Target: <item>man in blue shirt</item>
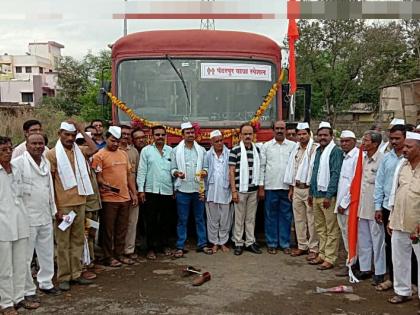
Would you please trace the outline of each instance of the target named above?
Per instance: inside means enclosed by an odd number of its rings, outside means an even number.
[[[382,221],[385,227],[389,224],[390,206],[389,208],[388,203],[392,186],[394,173],[397,166],[403,157],[403,150],[406,133],[406,129],[404,125],[395,125],[390,129],[389,138],[391,145],[393,149],[385,155],[379,166],[377,175],[375,181],[374,201],[375,205],[375,217],[378,221]],[[386,263],[388,267],[389,278],[390,280],[383,282],[376,286],[377,290],[382,291],[387,290],[392,288],[393,271],[391,245],[391,236],[387,233],[385,233],[386,253]]]
[[[163,126],[159,125],[152,127],[152,135],[155,142],[147,146],[142,149],[138,170],[137,181],[140,201],[144,204],[144,212],[145,228],[148,253],[146,257],[152,260],[156,259],[156,250],[162,250],[168,256],[170,252],[167,241],[169,233],[169,229],[168,225],[173,193],[173,184],[170,169],[172,148],[165,144],[166,140],[166,132]]]

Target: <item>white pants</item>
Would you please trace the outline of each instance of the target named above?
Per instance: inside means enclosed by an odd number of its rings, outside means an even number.
[[[348,254],[348,215],[344,214],[337,213],[337,218],[338,224],[340,228],[344,245],[346,251]]]
[[[130,206],[129,211],[129,218],[126,235],[125,242],[124,254],[128,255],[133,254],[134,254],[135,250],[135,245],[137,229],[137,225],[139,214],[139,206]]]
[[[412,240],[410,238],[410,233],[394,230],[391,237],[392,251],[392,259],[394,276],[394,280],[393,284],[395,293],[399,295],[406,296],[412,296],[411,266],[411,262],[412,248],[415,253],[417,258],[418,268],[418,278],[420,281],[420,243],[412,244]],[[420,298],[420,291],[419,296]]]
[[[27,267],[26,261],[27,255],[28,238],[24,238],[16,241],[6,242],[0,241],[0,308],[6,308],[18,303],[24,299],[25,278]]]
[[[40,268],[37,275],[37,280],[40,289],[50,289],[54,287],[52,280],[54,273],[54,252],[53,229],[52,221],[50,224],[38,226],[30,226],[30,232],[29,243],[27,253],[27,268],[25,290],[25,296],[36,295],[36,287],[33,280],[31,270],[31,263],[33,256],[34,250],[36,251],[38,263]]]
[[[227,242],[229,238],[229,234],[232,223],[233,212],[231,208],[230,204],[223,204],[210,202],[206,202],[207,224],[207,231],[209,242],[215,245],[223,245]]]
[[[358,226],[358,255],[360,267],[360,271],[370,271],[372,263],[372,250],[373,252],[373,259],[375,271],[375,275],[384,275],[386,272],[385,245],[385,233],[383,224],[378,224],[375,220],[359,219]]]

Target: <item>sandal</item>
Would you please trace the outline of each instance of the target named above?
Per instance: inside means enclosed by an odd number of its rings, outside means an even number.
[[[156,260],[156,258],[157,258],[155,253],[153,252],[155,251],[149,251],[146,256],[147,259],[152,260]]]
[[[82,277],[87,280],[92,280],[98,277],[97,276],[94,272],[93,272],[86,270],[82,272],[81,277]]]
[[[393,288],[393,283],[389,280],[387,280],[381,283],[374,287],[378,291],[386,291],[392,288]]]
[[[318,257],[308,262],[308,264],[313,265],[318,265],[323,263],[325,261],[322,259],[318,256]]]
[[[113,258],[108,262],[104,264],[107,266],[112,267],[121,267],[122,265],[123,264],[119,261]]]
[[[392,304],[400,304],[411,300],[413,298],[410,296],[404,296],[396,294],[396,295],[388,299],[388,302]]]
[[[127,257],[121,256],[118,260],[122,263],[128,265],[133,265],[134,263],[135,262],[131,259]]]
[[[306,258],[307,261],[310,261],[316,259],[318,257],[318,253],[310,251],[307,257]]]
[[[173,253],[173,257],[176,258],[182,258],[184,255],[184,251],[182,249],[178,249]]]
[[[268,250],[267,248],[268,253],[273,255],[278,253],[277,252],[277,251],[275,247],[268,247]]]
[[[284,248],[283,250],[284,254],[289,255],[293,252],[292,251],[291,248]]]
[[[173,254],[171,249],[167,247],[168,248],[164,248],[163,252],[165,256],[172,256]]]
[[[291,253],[291,255],[292,257],[296,257],[304,255],[308,253],[308,250],[304,250],[297,248],[298,249],[293,249]]]
[[[195,251],[200,252],[202,252],[208,255],[212,255],[213,253],[213,252],[212,248],[210,248],[206,246],[199,248]]]
[[[214,255],[214,253],[217,253],[218,249],[218,245],[214,245],[211,249]]]

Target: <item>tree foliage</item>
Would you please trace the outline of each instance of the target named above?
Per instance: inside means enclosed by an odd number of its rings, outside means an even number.
[[[420,34],[418,21],[404,21],[384,23],[368,23],[362,20],[321,20],[317,21],[299,20],[300,36],[296,46],[297,56],[297,70],[299,82],[312,84],[313,93],[312,98],[312,112],[317,116],[321,116],[325,113],[331,121],[335,120],[336,113],[349,108],[351,104],[360,102],[378,104],[379,100],[379,87],[384,85],[418,77],[420,73]]]
[[[97,97],[101,86],[102,80],[111,80],[111,52],[108,50],[103,50],[97,56],[90,53],[84,56],[82,60],[76,60],[75,58],[67,56],[62,58],[58,67],[58,82],[60,89],[56,96],[57,97],[43,98],[43,104],[53,105],[64,112],[69,116],[80,116],[83,120],[88,121],[100,117],[104,119],[109,119],[109,106],[105,109],[101,106],[97,104]]]

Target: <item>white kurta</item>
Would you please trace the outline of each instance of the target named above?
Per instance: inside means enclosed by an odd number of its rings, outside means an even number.
[[[24,160],[31,157],[25,153],[11,162],[16,170],[16,174],[23,183],[22,187],[23,201],[25,207],[30,221],[30,234],[27,251],[27,266],[25,290],[25,296],[36,295],[36,287],[33,281],[31,271],[31,263],[34,251],[36,251],[40,268],[37,277],[37,281],[41,289],[49,289],[53,288],[52,279],[54,275],[54,252],[53,229],[53,216],[55,213],[54,198],[52,194],[52,181],[50,181],[50,168],[48,160],[43,157],[39,167],[32,159],[32,163],[28,163]],[[25,172],[25,164],[30,167]]]
[[[21,183],[15,180],[13,173],[8,174],[0,164],[0,254],[0,308],[6,308],[18,303],[24,298],[24,292],[26,269],[26,259],[29,231],[29,226],[26,213],[21,200]]]
[[[349,152],[344,157],[341,169],[340,176],[338,184],[337,197],[336,205],[333,213],[338,213],[337,209],[339,206],[346,210],[344,214],[348,215],[348,209],[350,202],[350,189],[351,183],[353,179],[358,157],[359,149],[356,147]]]

